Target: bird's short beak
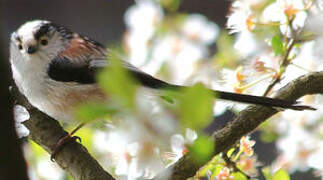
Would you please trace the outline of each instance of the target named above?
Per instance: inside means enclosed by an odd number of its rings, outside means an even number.
[[[36,52],[36,47],[34,46],[28,46],[27,48],[27,52],[28,54],[32,54]]]

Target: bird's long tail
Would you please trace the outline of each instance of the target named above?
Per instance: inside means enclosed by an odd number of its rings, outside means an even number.
[[[276,107],[288,109],[299,110],[299,111],[304,110],[317,110],[314,108],[309,106],[303,105],[296,105],[299,103],[296,101],[284,100],[280,99],[257,96],[241,94],[234,93],[214,90],[211,91],[213,91],[216,98],[233,101],[244,103],[254,104],[272,107]],[[127,68],[137,80],[144,86],[155,89],[162,89],[177,90],[187,88],[190,88],[186,86],[174,85],[161,80],[155,78],[141,71]]]
[[[220,99],[233,101],[246,103],[255,104],[272,107],[277,107],[296,110],[302,111],[300,110],[317,110],[314,108],[309,106],[303,105],[296,105],[299,103],[296,101],[292,101],[266,97],[249,95],[233,93],[213,90],[213,93],[214,91],[216,97]]]

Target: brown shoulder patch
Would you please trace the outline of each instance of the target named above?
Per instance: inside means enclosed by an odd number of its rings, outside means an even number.
[[[75,33],[74,32],[73,37],[69,42],[65,50],[60,53],[59,56],[64,57],[68,57],[72,59],[77,59],[82,58],[93,57],[97,56],[100,57],[104,57],[105,55],[105,51],[103,48],[92,43],[88,40],[83,38],[79,35]]]

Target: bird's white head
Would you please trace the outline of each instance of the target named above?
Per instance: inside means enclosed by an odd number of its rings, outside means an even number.
[[[33,20],[35,21],[30,21],[24,24],[16,31],[12,33],[11,38],[11,43],[10,47],[11,55],[11,59],[12,63],[25,64],[25,63],[32,64],[36,64],[40,63],[45,64],[49,63],[51,59],[55,58],[60,51],[65,47],[72,34],[70,31],[54,24],[49,21],[41,20]],[[14,62],[16,61],[22,61],[20,62]]]

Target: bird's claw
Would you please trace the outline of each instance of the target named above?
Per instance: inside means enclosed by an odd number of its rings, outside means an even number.
[[[77,136],[72,136],[69,134],[64,137],[60,139],[59,140],[55,145],[55,146],[50,158],[52,162],[55,162],[55,159],[57,155],[63,148],[68,142],[73,141],[77,142],[78,140],[81,144],[81,138]]]

